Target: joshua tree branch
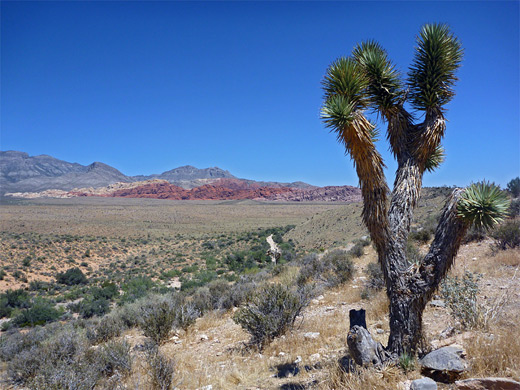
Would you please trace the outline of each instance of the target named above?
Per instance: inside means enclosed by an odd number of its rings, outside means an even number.
[[[465,190],[463,189],[455,189],[447,201],[442,213],[439,225],[437,226],[435,237],[431,245],[428,253],[422,261],[416,274],[411,279],[410,289],[425,302],[429,300],[441,281],[446,275],[453,263],[465,234],[470,224],[457,216],[457,205]]]

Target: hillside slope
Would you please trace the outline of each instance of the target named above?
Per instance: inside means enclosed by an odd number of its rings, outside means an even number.
[[[359,201],[334,210],[328,210],[312,217],[294,228],[285,235],[285,239],[291,239],[303,248],[310,249],[319,249],[319,248],[345,244],[368,234],[368,232],[362,222],[361,215],[363,202]],[[414,222],[425,223],[428,218],[434,218],[441,209],[447,197],[452,189],[448,187],[434,187],[430,188],[423,188],[419,203],[414,213]]]

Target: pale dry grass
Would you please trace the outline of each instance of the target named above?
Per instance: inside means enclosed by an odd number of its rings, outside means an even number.
[[[319,384],[318,389],[323,390],[328,390],[332,389],[339,390],[375,390],[404,389],[403,382],[409,379],[414,379],[419,377],[418,373],[414,372],[409,373],[409,375],[405,375],[400,369],[393,365],[385,365],[381,368],[368,368],[360,369],[354,373],[347,373],[338,365],[330,369],[328,378],[323,381]]]
[[[495,263],[506,266],[512,267],[516,267],[520,265],[520,249],[508,249],[510,250],[501,251],[493,258],[495,262]]]
[[[491,333],[476,333],[472,338],[468,340],[465,346],[467,354],[470,359],[470,368],[468,372],[469,377],[495,376],[504,377],[510,377],[518,381],[520,380],[520,328],[517,323],[515,327],[501,328],[496,329]]]

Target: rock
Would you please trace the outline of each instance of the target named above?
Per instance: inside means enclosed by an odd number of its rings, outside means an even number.
[[[430,303],[430,305],[436,307],[445,308],[445,302],[442,300],[432,300]]]
[[[408,380],[404,381],[400,381],[397,386],[397,389],[400,390],[410,390],[411,382],[411,380]]]
[[[201,341],[205,341],[209,340],[209,337],[207,335],[203,334],[202,333],[199,337]]]
[[[320,333],[318,332],[307,332],[303,334],[303,337],[307,339],[317,339],[320,335]]]
[[[410,390],[437,390],[437,385],[435,381],[429,378],[423,378],[412,381],[411,384]]]
[[[466,364],[462,358],[463,352],[462,348],[455,346],[447,346],[433,351],[420,359],[420,364],[422,369],[422,373],[427,376],[441,382],[450,383],[454,382],[466,369]]]
[[[469,379],[463,380],[455,382],[458,390],[520,390],[520,382],[515,381],[508,378],[473,378]]]
[[[455,328],[453,326],[449,326],[441,332],[439,336],[441,339],[445,339],[452,336],[455,332]]]
[[[277,373],[273,376],[275,377],[280,378],[287,378],[296,376],[300,372],[300,368],[299,368],[297,363],[285,363],[287,364],[283,364],[276,366]]]

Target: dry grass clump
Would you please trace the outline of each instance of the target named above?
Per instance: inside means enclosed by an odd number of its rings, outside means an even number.
[[[518,249],[509,249],[511,250],[500,251],[497,255],[492,258],[494,261],[496,263],[507,266],[511,266],[515,267],[520,265],[520,250]]]
[[[348,373],[339,365],[331,369],[329,377],[319,384],[318,389],[323,390],[328,390],[332,389],[339,390],[378,390],[401,389],[401,382],[405,381],[407,377],[400,369],[393,365],[384,365],[380,368],[362,368],[353,373]]]
[[[520,327],[509,327],[507,328],[501,328],[496,332],[492,334],[479,333],[469,340],[465,346],[467,355],[471,360],[468,375],[472,377],[485,376],[511,377],[515,380],[520,380]]]

